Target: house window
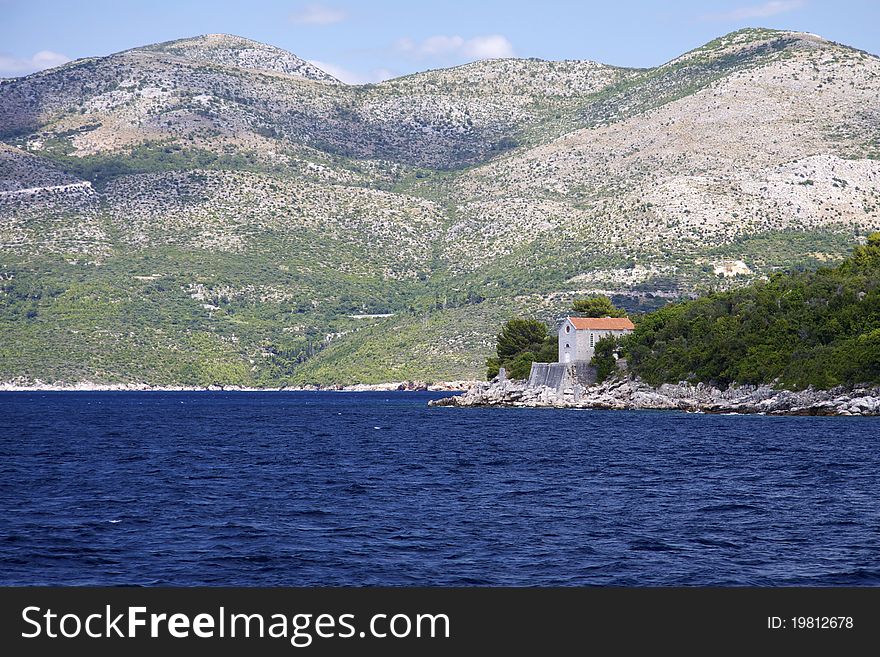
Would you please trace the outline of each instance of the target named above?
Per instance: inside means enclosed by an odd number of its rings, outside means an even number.
[[[569,343],[565,343],[565,348],[568,349],[570,348],[570,344]]]
[[[565,330],[566,333],[570,333],[571,328],[570,325],[566,325]]]
[[[590,335],[590,346],[593,347],[594,345],[594,333],[591,332]]]

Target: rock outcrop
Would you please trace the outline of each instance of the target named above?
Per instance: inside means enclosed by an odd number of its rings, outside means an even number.
[[[709,385],[681,383],[653,387],[637,379],[628,378],[608,381],[589,387],[574,385],[558,391],[547,387],[530,387],[522,381],[481,382],[469,389],[465,394],[431,401],[432,406],[478,407],[487,406],[535,408],[539,407],[629,410],[643,409],[668,410],[722,414],[727,413],[743,413],[777,415],[844,416],[880,416],[880,387],[840,387],[828,390],[807,389],[800,391],[778,390],[767,385],[757,386],[735,386],[722,390]]]

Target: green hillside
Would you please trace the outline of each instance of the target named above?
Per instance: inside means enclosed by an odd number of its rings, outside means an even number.
[[[629,69],[589,61],[489,60],[368,85],[345,85],[290,52],[230,35],[206,35],[80,60],[0,85],[0,382],[287,385],[482,378],[498,325],[513,314],[552,323],[577,297],[603,293],[630,311],[647,311],[712,290],[723,293],[784,271],[812,270],[843,261],[855,240],[880,229],[880,165],[875,116],[880,115],[880,58],[805,33],[752,29],[731,33],[653,69]]]

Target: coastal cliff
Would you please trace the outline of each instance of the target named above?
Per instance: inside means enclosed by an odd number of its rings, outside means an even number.
[[[613,379],[593,386],[572,385],[558,390],[547,386],[530,387],[527,382],[509,380],[478,383],[462,395],[429,401],[430,406],[482,407],[571,408],[617,410],[678,410],[690,412],[825,416],[880,416],[880,387],[839,387],[828,390],[805,389],[801,391],[777,390],[768,385],[756,386],[732,386],[724,390],[705,384],[664,384],[654,388],[636,378]]]

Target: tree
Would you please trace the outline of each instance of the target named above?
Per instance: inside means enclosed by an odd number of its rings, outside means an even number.
[[[532,362],[548,362],[555,361],[557,353],[555,336],[549,335],[546,325],[538,321],[518,318],[506,321],[497,337],[496,356],[487,359],[487,379],[491,379],[498,375],[500,367],[504,367],[511,378],[527,378]]]
[[[547,327],[537,320],[513,319],[505,323],[497,337],[496,354],[501,361],[509,360],[526,351],[539,351],[547,335]]]
[[[623,310],[615,307],[609,297],[602,295],[598,295],[582,299],[578,299],[573,302],[572,309],[586,317],[626,317],[627,313]]]
[[[536,356],[534,352],[523,352],[510,361],[505,364],[507,375],[512,379],[527,379],[531,371],[532,364],[535,360]]]
[[[619,347],[619,339],[612,335],[608,335],[597,342],[595,346],[594,354],[590,364],[597,368],[597,381],[600,383],[604,381],[616,371],[617,367],[615,355]]]
[[[558,340],[556,335],[552,334],[548,334],[540,350],[535,355],[534,362],[556,362],[558,357]]]
[[[880,232],[876,232],[871,234],[867,237],[865,245],[856,247],[851,258],[843,264],[842,270],[849,272],[861,270],[862,271],[870,271],[880,268]]]
[[[490,381],[495,378],[499,374],[501,365],[501,361],[496,357],[489,357],[486,361],[487,372],[486,373],[486,379]]]

